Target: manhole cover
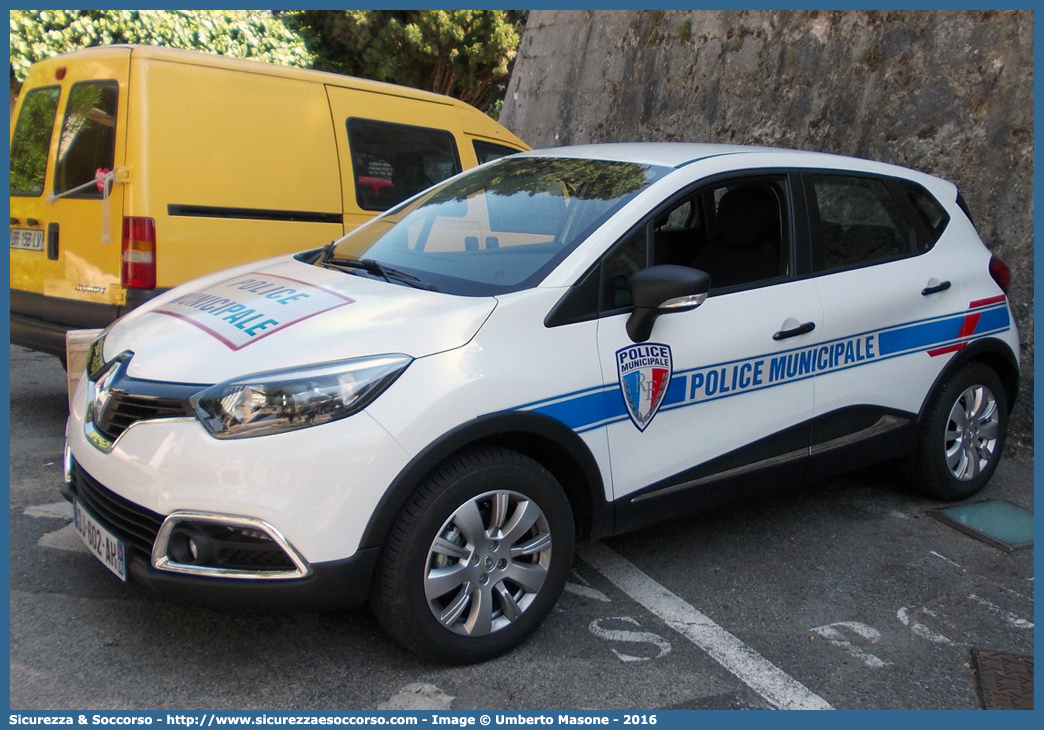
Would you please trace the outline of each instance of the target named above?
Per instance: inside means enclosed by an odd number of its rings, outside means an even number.
[[[1033,512],[1003,500],[987,500],[976,503],[929,510],[928,514],[932,517],[986,543],[1010,551],[1033,546]]]
[[[980,698],[983,708],[987,710],[1032,710],[1034,693],[1033,681],[1034,677],[1033,657],[972,649],[976,671]]]

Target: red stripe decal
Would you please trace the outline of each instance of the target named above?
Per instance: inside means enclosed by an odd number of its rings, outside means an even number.
[[[993,297],[972,301],[969,306],[970,309],[986,306],[999,303],[1006,301],[1006,295],[999,295]]]
[[[957,343],[940,348],[931,350],[928,351],[929,356],[933,357],[958,351],[966,347],[968,343]]]
[[[982,313],[977,312],[967,314],[958,333],[956,338],[963,338],[968,337],[973,334],[978,324]]]

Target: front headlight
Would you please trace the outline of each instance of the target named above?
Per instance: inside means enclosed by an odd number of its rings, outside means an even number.
[[[413,359],[400,353],[381,356],[353,359],[300,368],[271,371],[234,379],[208,387],[189,399],[194,412],[210,432],[217,438],[237,438],[258,436],[294,430],[339,420],[363,409],[398,377]]]

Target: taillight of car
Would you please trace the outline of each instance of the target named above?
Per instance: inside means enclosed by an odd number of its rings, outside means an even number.
[[[154,220],[150,218],[125,216],[123,220],[121,282],[122,287],[128,289],[153,289],[156,285],[156,240]]]
[[[994,254],[991,257],[989,264],[989,271],[991,276],[1001,289],[1007,294],[1009,290],[1011,281],[1011,272],[1009,267],[1001,258]]]

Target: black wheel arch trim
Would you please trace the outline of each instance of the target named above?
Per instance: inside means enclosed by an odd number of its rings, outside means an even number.
[[[570,428],[548,416],[529,412],[507,411],[481,416],[464,423],[442,435],[415,456],[397,476],[385,492],[371,516],[360,542],[360,548],[376,547],[383,544],[397,516],[413,492],[438,465],[453,455],[472,446],[494,444],[520,452],[539,462],[556,477],[572,504],[580,538],[595,538],[611,534],[613,527],[612,510],[606,499],[601,472],[593,455],[581,438]]]
[[[976,360],[984,362],[995,370],[1005,387],[1005,392],[1009,414],[1013,408],[1019,392],[1020,372],[1018,361],[1009,345],[1000,339],[989,337],[975,341],[958,351],[937,377],[928,391],[918,413],[918,423],[923,422],[926,410],[940,387],[957,372],[971,361]]]

